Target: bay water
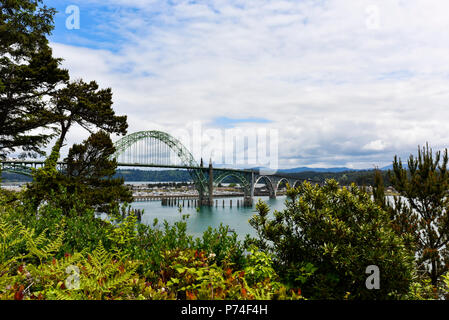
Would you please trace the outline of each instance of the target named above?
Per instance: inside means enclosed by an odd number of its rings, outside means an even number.
[[[213,201],[218,200],[218,206],[208,207],[201,207],[198,211],[196,207],[187,207],[187,199],[185,202],[181,214],[178,210],[178,206],[162,206],[161,201],[135,202],[131,204],[131,208],[144,210],[141,223],[152,225],[155,218],[159,220],[158,224],[162,225],[164,219],[171,224],[182,219],[182,215],[189,215],[187,222],[187,232],[195,237],[201,237],[203,232],[207,230],[209,226],[218,229],[221,223],[224,225],[228,225],[230,229],[234,230],[240,240],[243,240],[247,234],[254,236],[256,235],[255,230],[249,225],[249,220],[256,212],[255,205],[260,198],[271,207],[270,216],[272,216],[274,210],[282,211],[285,207],[286,196],[279,196],[275,199],[271,199],[268,196],[254,197],[253,207],[237,207],[237,200],[242,200],[243,198],[234,197],[230,198],[218,198]],[[223,199],[226,205],[223,208]],[[230,205],[230,200],[232,200],[232,208]]]

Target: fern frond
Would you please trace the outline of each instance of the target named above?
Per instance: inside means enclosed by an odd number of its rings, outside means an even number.
[[[51,241],[45,246],[42,249],[42,250],[47,256],[51,254],[57,253],[62,246],[63,244],[64,237],[64,233],[60,231],[55,240]]]

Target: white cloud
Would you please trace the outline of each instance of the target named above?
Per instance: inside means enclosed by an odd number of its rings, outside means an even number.
[[[157,129],[169,132],[198,120],[208,124],[216,117],[246,118],[253,117],[271,119],[273,123],[252,125],[278,129],[280,133],[280,166],[310,165],[372,167],[373,163],[390,163],[395,154],[406,155],[428,141],[437,149],[448,145],[449,137],[446,133],[446,121],[448,117],[449,35],[448,2],[444,0],[393,0],[279,1],[275,0],[239,1],[175,1],[173,6],[164,1],[112,0],[107,5],[119,9],[98,29],[114,31],[123,44],[114,51],[83,48],[68,44],[53,43],[55,55],[63,57],[73,77],[99,81],[100,86],[113,88],[116,112],[128,115],[130,131]],[[379,29],[367,28],[367,8],[374,3],[378,10]]]
[[[381,140],[375,140],[366,145],[362,147],[362,151],[363,150],[381,151],[384,150],[386,146],[384,142]]]

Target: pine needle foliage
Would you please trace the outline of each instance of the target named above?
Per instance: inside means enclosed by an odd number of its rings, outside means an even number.
[[[442,284],[442,275],[449,271],[449,250],[447,246],[449,242],[449,200],[448,196],[449,182],[449,174],[448,165],[449,161],[448,150],[434,152],[427,143],[425,147],[418,147],[418,156],[410,155],[407,163],[407,167],[403,165],[401,159],[396,156],[393,163],[393,169],[390,173],[393,186],[407,202],[406,209],[402,211],[402,224],[413,231],[415,238],[415,250],[417,258],[417,268],[431,280],[432,285],[437,287]]]

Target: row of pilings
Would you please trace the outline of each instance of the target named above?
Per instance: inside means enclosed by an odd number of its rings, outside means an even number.
[[[187,199],[175,198],[169,197],[171,198],[162,198],[161,201],[162,206],[183,207],[199,207],[199,200],[197,199]],[[221,207],[231,207],[235,206],[238,208],[243,207],[245,206],[243,198],[242,200],[238,199],[227,199],[217,200],[216,198],[214,205],[216,208]]]
[[[199,206],[199,202],[198,199],[186,199],[170,197],[168,198],[162,198],[161,201],[162,206],[179,206],[181,205],[183,207],[197,207]]]

